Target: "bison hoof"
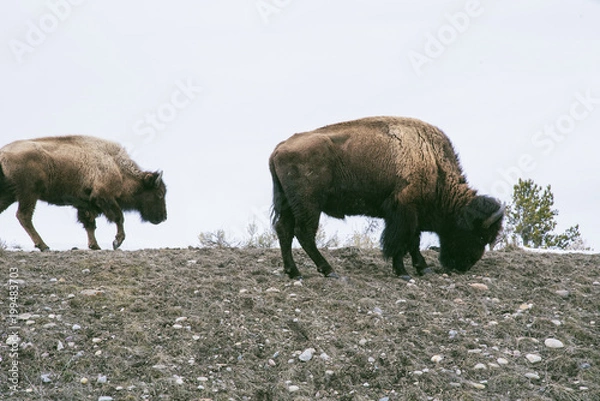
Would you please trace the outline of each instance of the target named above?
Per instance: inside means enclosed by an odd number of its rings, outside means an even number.
[[[403,280],[408,282],[412,280],[412,277],[409,275],[400,275],[399,278],[401,278]]]
[[[45,252],[50,250],[50,249],[47,245],[43,244],[44,245],[36,245],[36,246],[41,252]]]
[[[99,250],[102,248],[98,247],[100,246],[96,244],[94,245],[90,245],[89,248],[91,250]]]
[[[115,239],[112,244],[113,246],[113,250],[117,250],[122,243],[122,241],[120,241],[116,239]]]
[[[303,278],[299,272],[300,271],[295,271],[297,272],[286,272],[287,275],[290,279],[295,280],[302,280]]]
[[[418,270],[418,274],[422,276],[428,274],[432,274],[435,272],[430,268],[425,268],[421,270]]]
[[[335,272],[331,272],[324,277],[328,278],[338,279],[341,277]]]

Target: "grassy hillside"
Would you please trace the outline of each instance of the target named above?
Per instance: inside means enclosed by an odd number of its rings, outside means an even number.
[[[408,283],[396,278],[378,251],[344,248],[327,252],[341,279],[323,279],[301,250],[295,250],[304,281],[295,283],[283,275],[278,250],[238,249],[205,249],[124,251],[4,252],[0,255],[3,289],[0,304],[4,321],[0,327],[0,400],[264,400],[599,400],[600,392],[600,255],[567,254],[559,255],[519,252],[489,252],[467,275],[429,275]],[[426,251],[425,258],[439,270],[436,252]],[[561,341],[563,348],[550,348],[545,344],[549,338]],[[11,297],[18,309],[18,319],[11,321]],[[12,391],[10,380],[18,381],[18,391]],[[16,346],[12,334],[19,334]]]

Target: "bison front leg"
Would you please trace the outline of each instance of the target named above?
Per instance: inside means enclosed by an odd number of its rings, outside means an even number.
[[[409,251],[411,258],[413,267],[416,269],[418,275],[422,276],[423,275],[428,274],[433,272],[428,266],[426,262],[419,249],[420,245],[420,234],[418,232],[410,246]]]
[[[36,200],[19,200],[19,204],[17,212],[17,218],[22,226],[28,234],[34,243],[35,247],[41,251],[45,251],[49,250],[49,248],[42,239],[36,230],[32,222],[33,213],[35,208]]]
[[[88,245],[89,249],[94,250],[100,250],[100,246],[98,245],[97,240],[95,236],[96,222],[97,213],[95,213],[89,210],[78,209],[78,221],[82,223],[86,231],[88,239]]]
[[[410,250],[413,257],[413,264],[416,260],[418,266],[425,263],[424,258],[421,262],[422,257],[418,251],[418,245],[415,249],[415,242],[418,243],[417,219],[416,214],[410,207],[396,207],[395,210],[391,210],[385,218],[385,227],[382,234],[381,240],[384,256],[387,258],[392,258],[393,267],[395,274],[407,282],[412,279],[406,270],[403,260],[406,253]]]
[[[125,238],[124,225],[124,218],[123,213],[116,200],[114,199],[110,199],[96,198],[94,202],[106,217],[110,221],[116,224],[117,228],[117,232],[115,238],[113,242],[113,249],[118,249],[123,242]]]

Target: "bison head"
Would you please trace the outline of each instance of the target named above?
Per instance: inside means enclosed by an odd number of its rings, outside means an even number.
[[[165,197],[166,193],[166,187],[162,178],[162,171],[150,173],[151,172],[145,173],[145,174],[142,180],[142,187],[137,196],[138,209],[143,221],[148,221],[154,224],[158,224],[166,220],[167,216]]]
[[[495,199],[485,196],[476,196],[461,212],[451,228],[440,235],[440,262],[447,270],[452,271],[467,272],[483,255],[486,245],[494,242],[501,228],[505,207]]]

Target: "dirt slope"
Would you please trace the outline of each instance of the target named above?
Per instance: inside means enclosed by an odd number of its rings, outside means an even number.
[[[295,251],[305,280],[293,283],[282,274],[279,250],[235,249],[206,249],[35,253],[7,252],[0,254],[3,288],[0,303],[3,319],[0,329],[0,400],[164,400],[600,400],[600,255],[554,255],[519,252],[490,252],[466,275],[429,275],[407,284],[393,276],[390,264],[381,259],[379,251],[347,248],[327,252],[342,279],[323,279],[301,251]],[[10,316],[11,291],[20,316],[15,323]],[[438,270],[436,252],[428,251],[424,256]],[[563,348],[549,348],[546,339],[559,339]],[[18,391],[12,391],[10,380],[18,381]],[[17,333],[19,348],[11,343]]]

